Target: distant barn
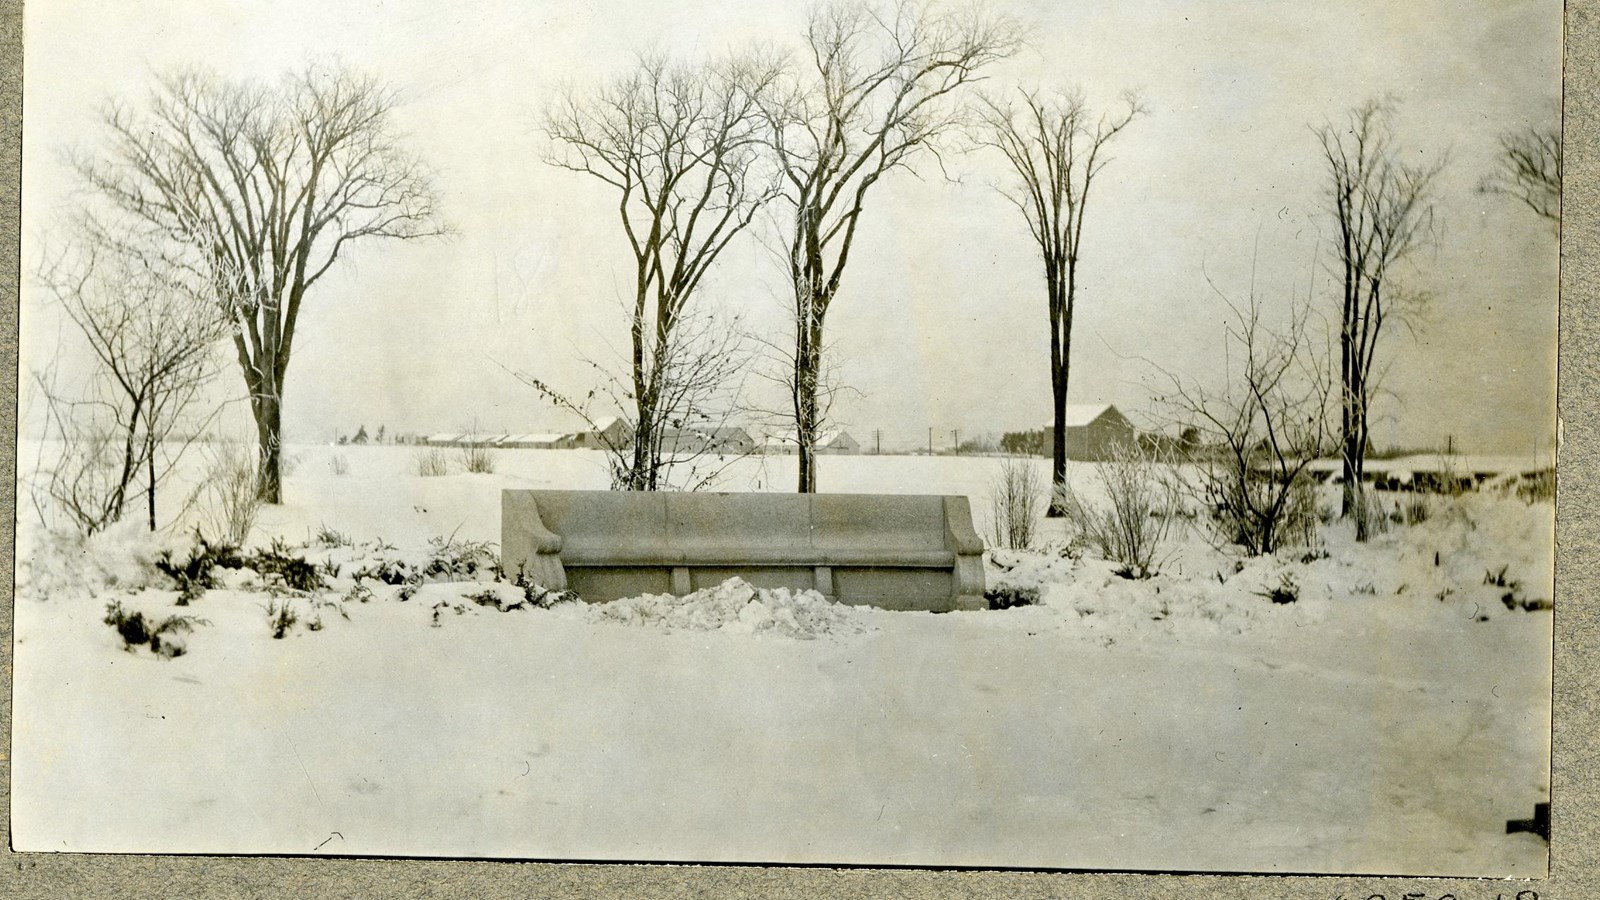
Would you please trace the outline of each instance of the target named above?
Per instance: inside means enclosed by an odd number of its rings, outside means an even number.
[[[703,453],[734,455],[748,453],[754,450],[755,444],[747,431],[736,426],[692,427],[680,429],[669,429],[663,432],[661,442],[663,453],[683,455]]]
[[[627,423],[619,417],[611,416],[594,421],[591,429],[574,434],[573,447],[581,449],[619,449],[629,446],[632,441],[631,431]]]
[[[1068,404],[1065,411],[1066,455],[1068,459],[1090,461],[1110,459],[1117,449],[1132,446],[1137,438],[1136,430],[1130,421],[1110,403],[1094,404]],[[1050,444],[1050,429],[1046,428],[1046,449]]]

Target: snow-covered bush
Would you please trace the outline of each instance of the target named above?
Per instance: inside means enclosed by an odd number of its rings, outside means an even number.
[[[488,575],[498,580],[501,574],[499,559],[493,543],[485,541],[458,540],[453,537],[447,538],[436,537],[429,540],[430,552],[428,561],[422,572],[424,578],[443,580],[474,580],[481,575]]]
[[[114,601],[107,604],[104,624],[112,627],[123,641],[123,649],[132,652],[136,646],[147,646],[153,653],[168,658],[184,655],[187,650],[186,642],[180,635],[190,632],[196,624],[209,624],[204,620],[191,616],[175,615],[164,618],[159,624],[153,624],[139,611],[128,612],[120,602]]]
[[[991,487],[991,532],[995,546],[1010,549],[1028,549],[1034,543],[1037,525],[1039,500],[1046,493],[1038,471],[1029,457],[1007,456],[1002,460],[999,473]]]
[[[1041,594],[1038,587],[1009,585],[997,585],[986,590],[984,596],[991,610],[1002,610],[1018,607],[1036,605],[1040,602]]]
[[[245,564],[236,547],[228,544],[210,544],[197,530],[194,534],[194,545],[184,548],[163,550],[154,561],[155,569],[172,579],[180,594],[176,604],[183,606],[200,597],[204,592],[217,586],[213,572],[218,567],[236,569],[242,568]]]
[[[335,476],[342,476],[347,474],[349,470],[349,465],[347,457],[344,454],[336,453],[329,460],[330,469]]]
[[[283,639],[299,620],[297,614],[294,610],[291,598],[287,597],[271,597],[265,605],[269,629],[274,639]]]
[[[258,490],[257,455],[254,449],[238,443],[225,443],[210,446],[207,450],[208,466],[202,481],[196,490],[194,501],[199,511],[202,531],[221,543],[242,547],[254,525],[260,505]]]
[[[1118,574],[1134,579],[1143,579],[1155,574],[1159,567],[1159,554],[1177,515],[1177,487],[1171,463],[1134,445],[1116,449],[1110,459],[1097,465],[1097,476],[1109,501],[1108,507],[1089,504],[1067,484],[1059,485],[1053,502],[1084,541],[1099,551],[1104,559],[1119,564]]]
[[[1353,509],[1356,520],[1357,535],[1373,536],[1385,534],[1389,531],[1390,517],[1377,489],[1361,486],[1355,491],[1355,505]]]
[[[476,474],[493,474],[495,467],[497,454],[492,448],[485,444],[477,442],[470,442],[461,448],[460,454],[463,466],[466,472]]]
[[[417,475],[423,477],[440,477],[449,474],[449,460],[443,449],[436,447],[430,447],[418,451],[414,458],[414,466]]]

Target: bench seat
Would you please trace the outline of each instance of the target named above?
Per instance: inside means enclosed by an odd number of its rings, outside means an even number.
[[[983,600],[982,542],[973,530],[967,498],[957,496],[913,495],[702,493],[510,490],[503,493],[502,550],[504,568],[552,589],[572,589],[585,599],[598,602],[645,593],[687,593],[738,575],[759,587],[814,589],[840,602],[908,609],[982,608]]]

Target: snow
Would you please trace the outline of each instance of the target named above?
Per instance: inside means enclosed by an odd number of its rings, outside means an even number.
[[[20,527],[13,746],[13,839],[18,850],[470,856],[1531,876],[1545,873],[1545,842],[1503,828],[1548,797],[1552,508],[1492,492],[1430,498],[1428,519],[1357,544],[1340,524],[1325,529],[1321,551],[1246,560],[1182,526],[1158,576],[1132,582],[1092,555],[1067,554],[1060,522],[1046,523],[1051,550],[991,552],[989,584],[1039,588],[1038,606],[938,615],[837,606],[810,592],[758,590],[736,579],[686,597],[652,596],[593,606],[530,593],[481,571],[441,570],[409,588],[353,576],[386,561],[419,572],[497,537],[499,489],[509,486],[604,487],[604,459],[584,451],[502,451],[496,475],[415,476],[409,447],[300,447],[283,506],[265,511],[255,540],[285,539],[336,576],[316,595],[295,594],[250,571],[218,569],[222,584],[185,606],[152,561],[185,542],[123,526],[86,541]],[[992,459],[829,457],[822,468],[824,489],[967,492],[980,519],[999,463]],[[176,659],[130,650],[102,620],[111,601],[155,621],[184,614],[198,621]],[[788,489],[794,460],[742,461],[730,489]],[[287,603],[299,623],[273,640],[266,607]],[[347,454],[350,473],[335,476],[325,459]],[[1070,477],[1092,490],[1092,469],[1076,466]],[[1269,600],[1288,580],[1296,602]],[[318,543],[326,527],[353,543]]]

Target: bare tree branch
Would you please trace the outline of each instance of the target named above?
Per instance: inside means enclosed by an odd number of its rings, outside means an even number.
[[[903,0],[886,9],[851,0],[816,7],[809,20],[805,36],[807,65],[788,72],[762,109],[768,128],[768,143],[780,169],[784,199],[791,211],[787,229],[789,284],[793,291],[794,333],[792,415],[799,447],[799,491],[815,491],[815,439],[826,420],[819,399],[826,315],[838,292],[870,189],[894,169],[908,168],[962,122],[962,109],[952,100],[981,77],[982,69],[1010,55],[1021,43],[1021,29],[1013,20],[969,7],[950,11]]]
[[[353,243],[382,238],[406,240],[443,234],[430,173],[398,144],[391,118],[397,96],[374,79],[334,66],[312,65],[271,85],[225,81],[202,69],[179,70],[161,77],[138,109],[113,100],[101,114],[107,143],[96,154],[76,153],[71,159],[81,179],[103,208],[97,215],[115,218],[152,245],[170,247],[181,268],[207,276],[213,298],[232,320],[235,350],[255,418],[262,457],[260,489],[264,500],[277,503],[281,489],[280,447],[282,398],[301,306],[308,292]]]
[[[1442,156],[1432,163],[1409,163],[1393,136],[1394,105],[1388,100],[1372,100],[1350,111],[1341,126],[1329,122],[1316,129],[1327,171],[1325,210],[1334,223],[1333,259],[1335,271],[1342,282],[1339,311],[1341,450],[1344,485],[1343,511],[1346,516],[1356,513],[1369,439],[1369,409],[1375,386],[1374,363],[1386,322],[1403,311],[1394,298],[1402,295],[1394,283],[1397,267],[1436,238],[1435,196],[1437,180],[1447,161]],[[1365,540],[1364,517],[1358,517],[1358,540]]]
[[[1105,147],[1145,110],[1135,94],[1125,94],[1123,108],[1095,119],[1079,89],[1050,95],[1021,90],[1019,101],[981,95],[973,135],[978,144],[999,151],[1018,178],[1000,193],[1020,211],[1039,250],[1045,282],[1050,339],[1050,364],[1054,418],[1052,437],[1052,495],[1059,495],[1066,468],[1066,417],[1078,272],[1086,206],[1094,179],[1109,161]],[[1052,515],[1061,511],[1053,504]]]

